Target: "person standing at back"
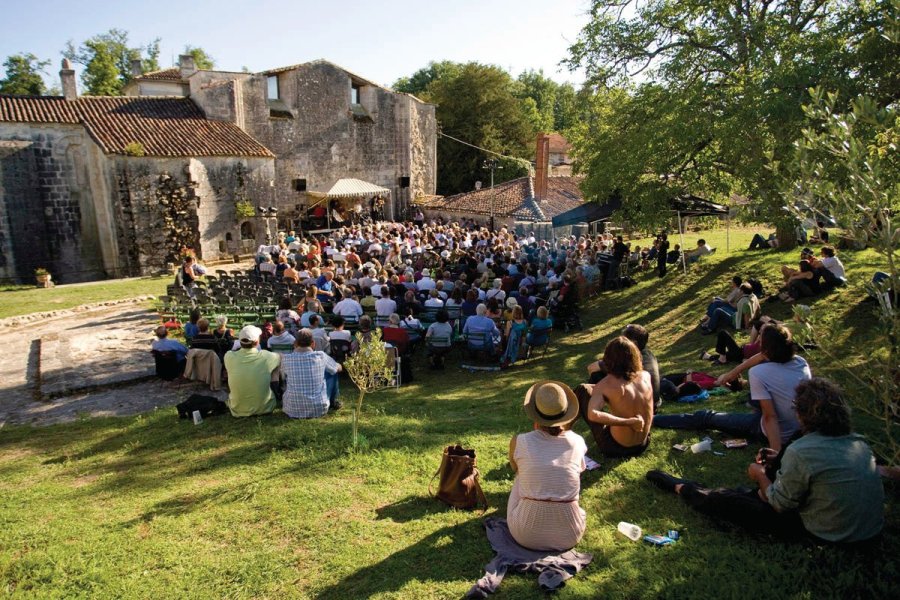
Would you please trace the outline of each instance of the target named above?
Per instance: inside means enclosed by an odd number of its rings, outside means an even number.
[[[667,262],[667,258],[669,247],[669,243],[667,238],[667,234],[663,233],[658,236],[659,241],[657,257],[657,266],[660,279],[666,275]]]

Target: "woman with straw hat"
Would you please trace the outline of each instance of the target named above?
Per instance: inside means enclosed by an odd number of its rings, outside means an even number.
[[[572,421],[578,417],[579,405],[574,393],[566,384],[545,379],[534,384],[525,395],[524,409],[535,425],[535,430],[512,437],[510,444],[509,460],[516,477],[508,502],[507,519],[511,535],[521,546],[535,550],[564,551],[572,548],[579,542],[585,531],[586,515],[579,505],[580,474],[585,468],[584,458],[587,450],[584,438],[569,429]]]

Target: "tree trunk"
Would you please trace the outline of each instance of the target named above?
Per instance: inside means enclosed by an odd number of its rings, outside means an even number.
[[[797,245],[796,223],[786,222],[777,224],[776,229],[776,235],[778,243],[778,248],[781,250],[789,250],[795,248]]]

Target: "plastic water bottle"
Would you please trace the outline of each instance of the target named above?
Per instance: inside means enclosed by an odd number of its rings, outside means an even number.
[[[626,522],[619,522],[617,528],[619,533],[624,535],[633,541],[639,541],[642,536],[642,531],[639,526]]]

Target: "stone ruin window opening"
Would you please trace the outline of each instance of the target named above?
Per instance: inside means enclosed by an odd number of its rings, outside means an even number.
[[[267,77],[267,100],[279,100],[279,84],[277,75],[271,75]]]
[[[240,235],[242,240],[249,239],[255,240],[255,233],[254,228],[252,222],[246,221],[240,225]]]
[[[372,123],[374,121],[369,113],[362,103],[362,96],[361,94],[363,85],[351,80],[350,93],[350,115],[355,121],[365,123]]]

